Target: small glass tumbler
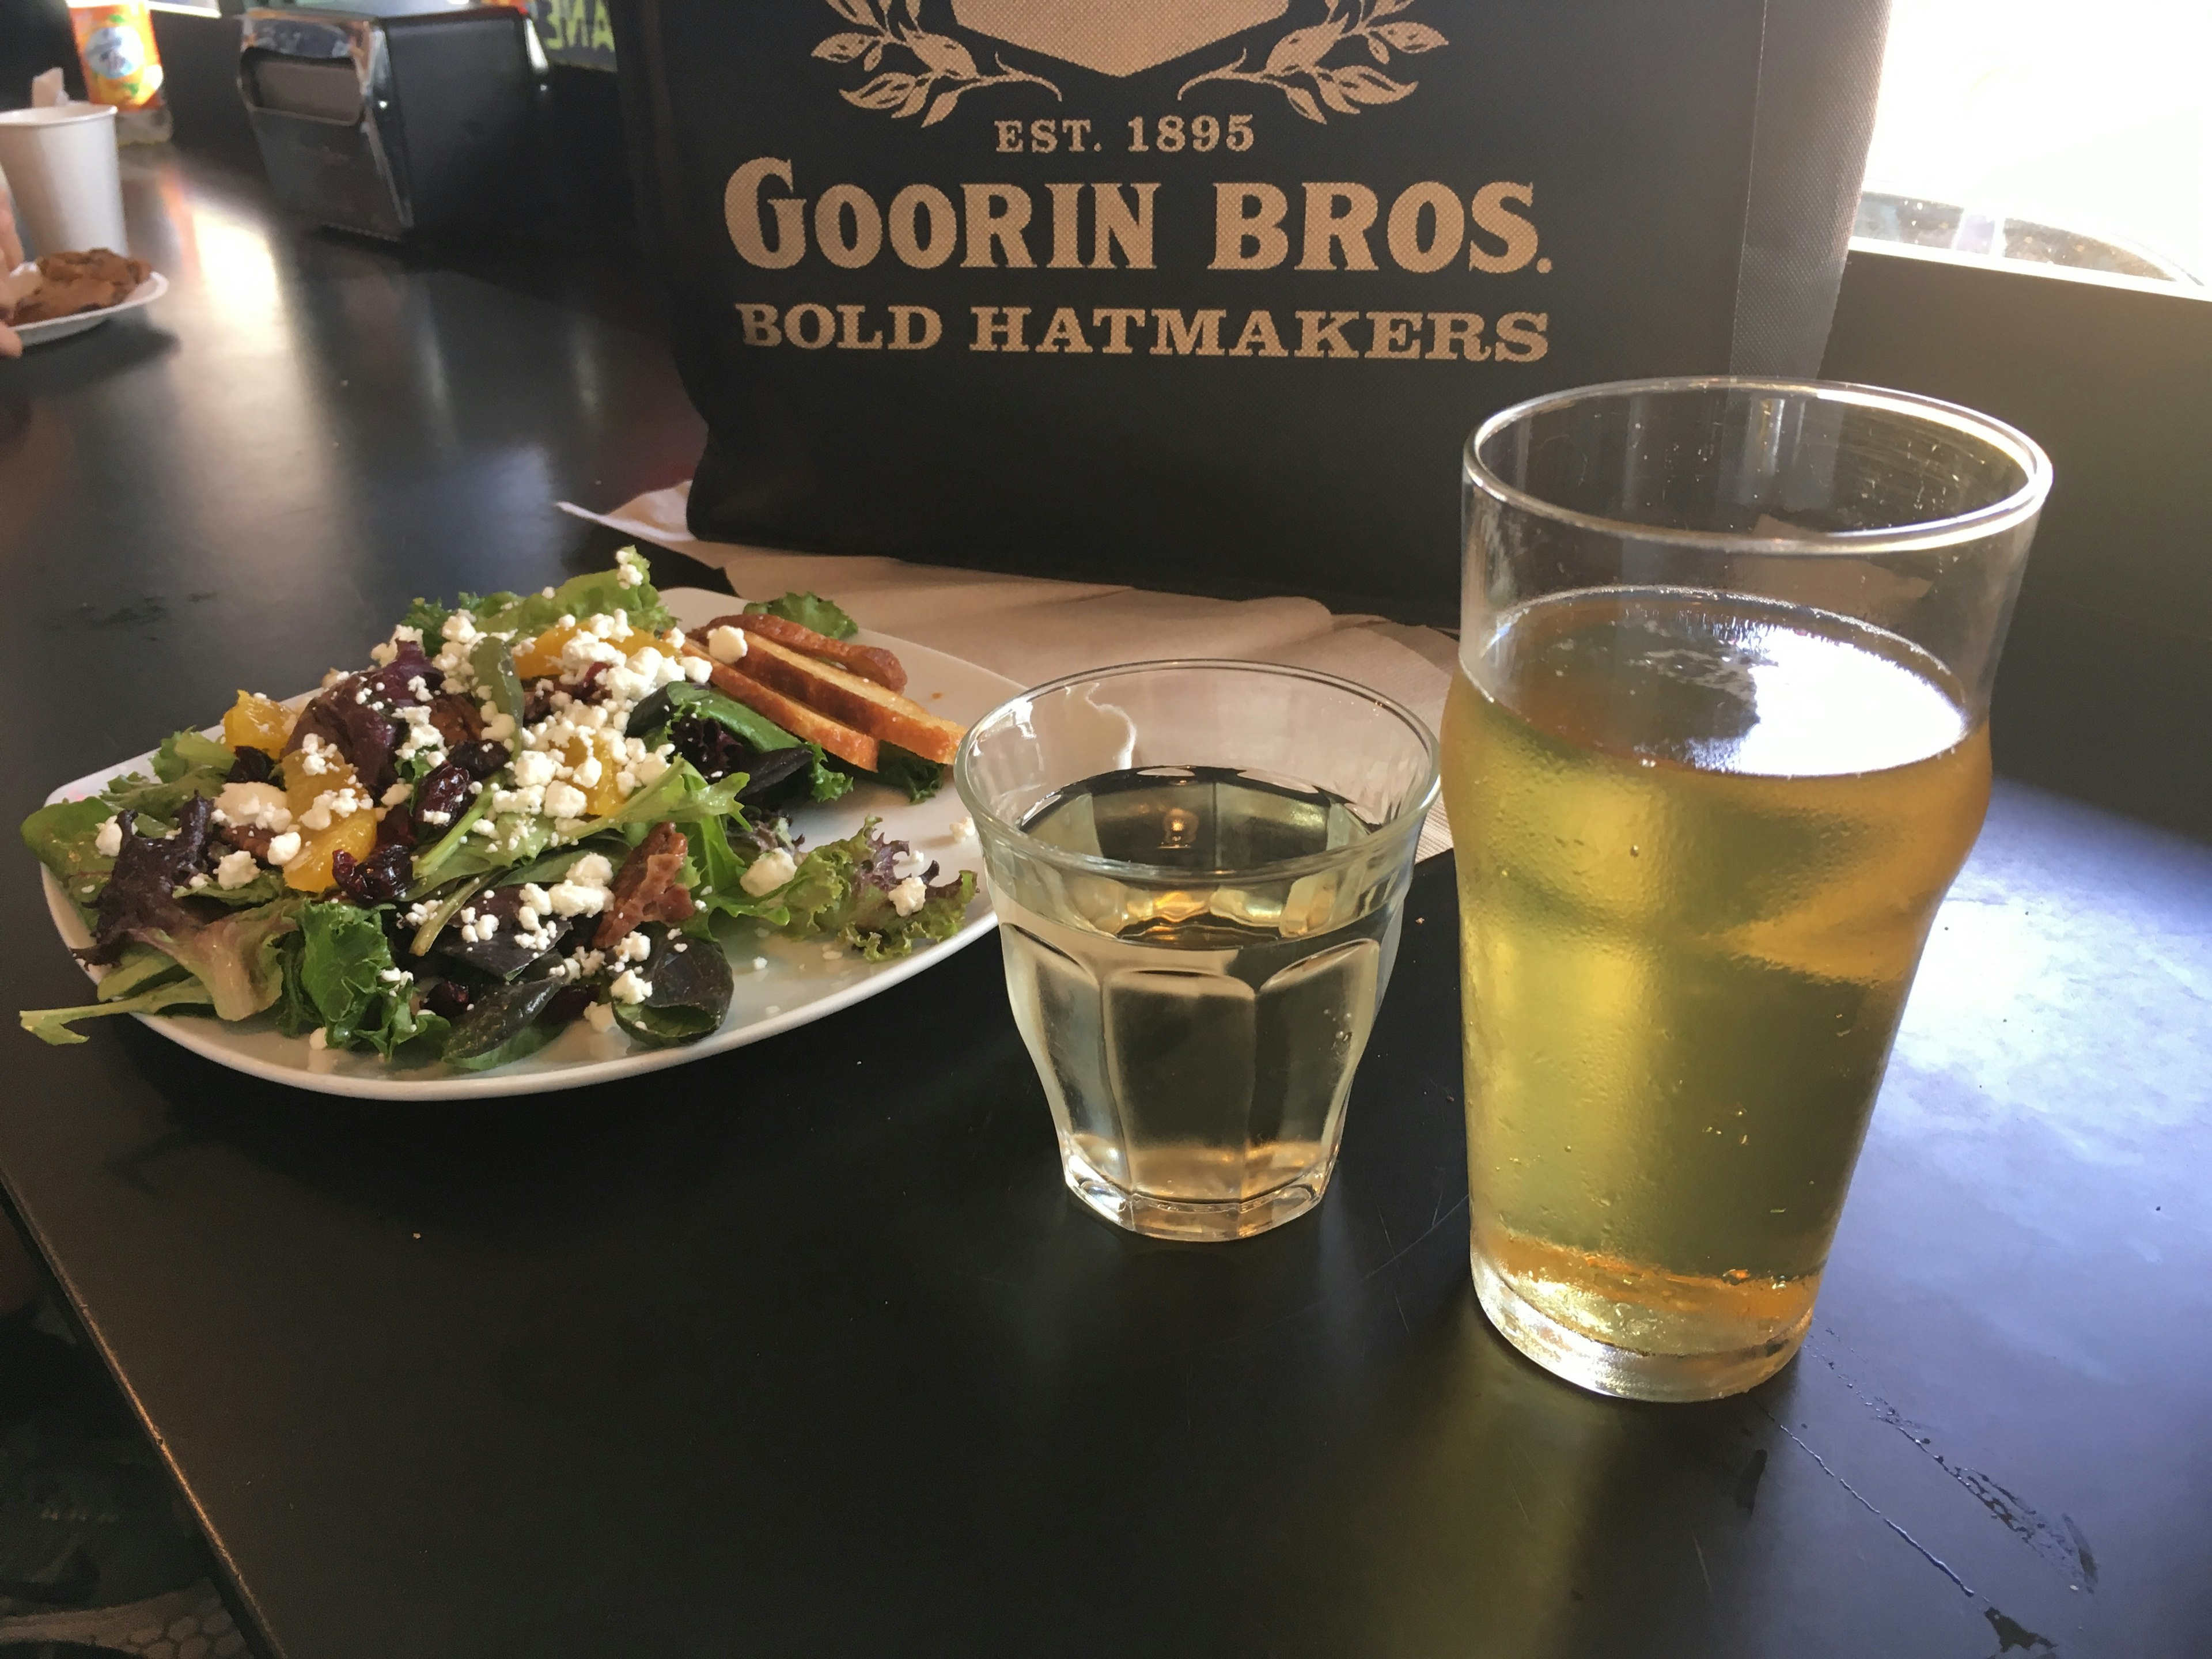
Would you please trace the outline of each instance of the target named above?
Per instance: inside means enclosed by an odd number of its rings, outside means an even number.
[[[1599,1392],[1656,1401],[1702,1400],[1747,1389],[1786,1364],[1806,1332],[1861,1142],[1931,921],[1978,832],[1990,790],[1990,693],[2051,469],[2034,443],[1999,422],[1934,400],[1848,386],[1713,380],[1617,383],[1547,396],[1492,416],[1468,447],[1462,660],[1444,719],[1445,778],[1461,894],[1473,1276],[1497,1328],[1540,1364]]]
[[[954,777],[981,838],[1013,1012],[1049,1099],[1068,1186],[1086,1206],[1119,1225],[1154,1237],[1194,1242],[1237,1239],[1282,1224],[1318,1204],[1334,1171],[1350,1086],[1389,978],[1418,837],[1438,790],[1437,740],[1414,714],[1367,689],[1312,672],[1252,662],[1193,660],[1130,665],[1069,678],[1022,694],[975,725],[959,750]]]

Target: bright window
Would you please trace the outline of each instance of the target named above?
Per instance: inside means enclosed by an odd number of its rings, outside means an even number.
[[[1856,230],[1862,236],[2184,282],[2212,283],[2212,0],[1893,0],[1877,124]]]

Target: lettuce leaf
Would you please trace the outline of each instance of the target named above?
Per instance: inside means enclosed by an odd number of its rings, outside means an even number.
[[[539,1018],[562,988],[561,981],[543,979],[500,986],[477,998],[462,1020],[445,1037],[441,1058],[455,1069],[468,1072],[489,1070],[517,1060],[546,1045],[560,1034],[561,1026],[542,1023]]]
[[[905,842],[884,840],[872,818],[856,836],[817,849],[807,860],[834,869],[842,890],[836,900],[811,914],[808,931],[834,934],[872,963],[908,954],[919,943],[950,938],[959,930],[975,892],[974,874],[964,871],[953,881],[927,887],[926,902],[908,915],[900,916],[892,902],[891,892],[901,883],[896,868],[910,850]]]
[[[810,592],[790,592],[772,601],[748,604],[744,608],[746,614],[766,614],[787,619],[832,639],[850,639],[860,631],[852,618],[838,605]]]
[[[284,985],[280,940],[297,929],[304,900],[295,895],[185,929],[148,931],[141,939],[182,963],[207,990],[216,1014],[227,1021],[240,1020],[270,1006],[280,997]]]
[[[104,799],[95,797],[78,801],[56,803],[39,809],[24,820],[21,832],[27,847],[55,876],[74,903],[84,908],[94,903],[113,866],[113,860],[100,854],[94,843],[99,829],[114,811]]]
[[[99,980],[98,1000],[104,1002],[115,1000],[143,992],[152,986],[185,975],[186,971],[175,959],[150,946],[134,944],[126,949],[116,964]]]
[[[626,734],[649,740],[665,730],[678,714],[689,714],[715,722],[760,751],[775,752],[798,745],[800,740],[757,711],[710,686],[677,682],[652,693],[632,709],[625,727]]]
[[[379,912],[333,902],[308,904],[300,920],[303,944],[298,963],[298,987],[319,1016],[330,1045],[337,1048],[373,1047],[388,1060],[400,1045],[420,1037],[444,1038],[447,1022],[434,1012],[413,1010],[409,981],[385,979],[395,968]]]
[[[70,1028],[81,1020],[114,1015],[157,1013],[175,1006],[205,1006],[212,1000],[206,987],[196,978],[186,976],[143,990],[134,995],[81,1007],[24,1012],[18,1017],[24,1030],[51,1045],[61,1046],[84,1042],[86,1036]]]
[[[634,1041],[648,1047],[665,1047],[695,1042],[720,1028],[733,997],[734,981],[726,952],[709,938],[694,945],[675,939],[659,923],[641,930],[651,942],[648,971],[652,990],[641,1004],[612,1003],[616,1020]]]
[[[942,789],[946,770],[941,764],[888,742],[878,743],[878,763],[874,774],[857,774],[904,790],[911,801],[917,804],[931,799]]]
[[[895,869],[909,850],[906,843],[882,839],[873,818],[853,836],[811,850],[799,860],[791,881],[760,897],[744,892],[742,873],[764,849],[746,838],[732,842],[716,823],[702,824],[691,842],[702,878],[692,892],[702,911],[759,920],[795,938],[832,934],[872,962],[905,955],[922,941],[948,939],[961,929],[975,890],[972,872],[928,889],[926,902],[910,915],[899,916],[890,896],[899,881]]]
[[[494,638],[481,640],[471,653],[471,664],[477,678],[479,700],[489,699],[496,708],[514,720],[519,729],[525,722],[525,699],[507,642]]]
[[[482,631],[512,632],[519,637],[536,635],[552,626],[562,615],[625,614],[631,627],[659,634],[676,624],[650,580],[648,562],[633,547],[622,550],[648,579],[634,586],[624,586],[619,568],[573,577],[550,594],[520,595],[506,590],[485,594],[459,593],[450,606],[417,597],[403,619],[405,624],[422,630],[426,642],[437,641],[453,611],[470,611]]]
[[[105,816],[127,809],[165,823],[173,819],[184,803],[197,796],[214,797],[223,787],[236,760],[234,750],[194,731],[183,731],[163,740],[154,757],[155,779],[135,772],[113,778],[98,799],[106,803]],[[52,808],[33,814],[24,828],[27,840],[31,833],[31,823]]]
[[[688,761],[678,759],[653,783],[637,792],[612,812],[582,826],[574,838],[580,841],[606,830],[668,822],[684,825],[735,817],[741,828],[744,821],[735,801],[748,779],[740,773],[709,784]]]

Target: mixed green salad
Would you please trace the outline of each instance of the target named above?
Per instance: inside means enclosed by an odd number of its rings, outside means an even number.
[[[975,891],[972,873],[936,884],[936,869],[867,823],[848,839],[808,848],[789,830],[789,809],[842,796],[856,781],[849,769],[711,686],[712,661],[687,645],[633,548],[614,567],[533,594],[463,595],[450,606],[418,600],[358,672],[334,672],[300,708],[241,691],[216,738],[184,730],[161,743],[147,775],[123,775],[94,797],[45,806],[24,822],[22,836],[80,912],[94,941],[77,955],[102,971],[91,1006],[23,1013],[24,1028],[52,1043],[77,1042],[84,1019],[127,1012],[261,1018],[321,1048],[373,1050],[395,1068],[435,1064],[479,1072],[523,1058],[580,1018],[649,1047],[694,1042],[720,1027],[733,995],[732,968],[713,932],[718,918],[744,918],[791,936],[834,939],[873,962],[956,933]],[[806,593],[756,607],[846,638],[854,625],[834,605]],[[934,765],[911,765],[897,777],[918,799],[942,781]]]

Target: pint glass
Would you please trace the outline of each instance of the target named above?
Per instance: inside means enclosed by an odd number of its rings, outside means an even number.
[[[1990,793],[1990,690],[2051,469],[2032,440],[1963,408],[1850,386],[1686,380],[1614,384],[1553,394],[1502,412],[1477,430],[1466,452],[1463,635],[1443,737],[1445,788],[1460,878],[1473,1275],[1498,1328],[1539,1364],[1593,1390],[1653,1401],[1707,1399],[1747,1389],[1783,1367],[1802,1341],[1860,1144],[1932,916],[1978,834]]]

